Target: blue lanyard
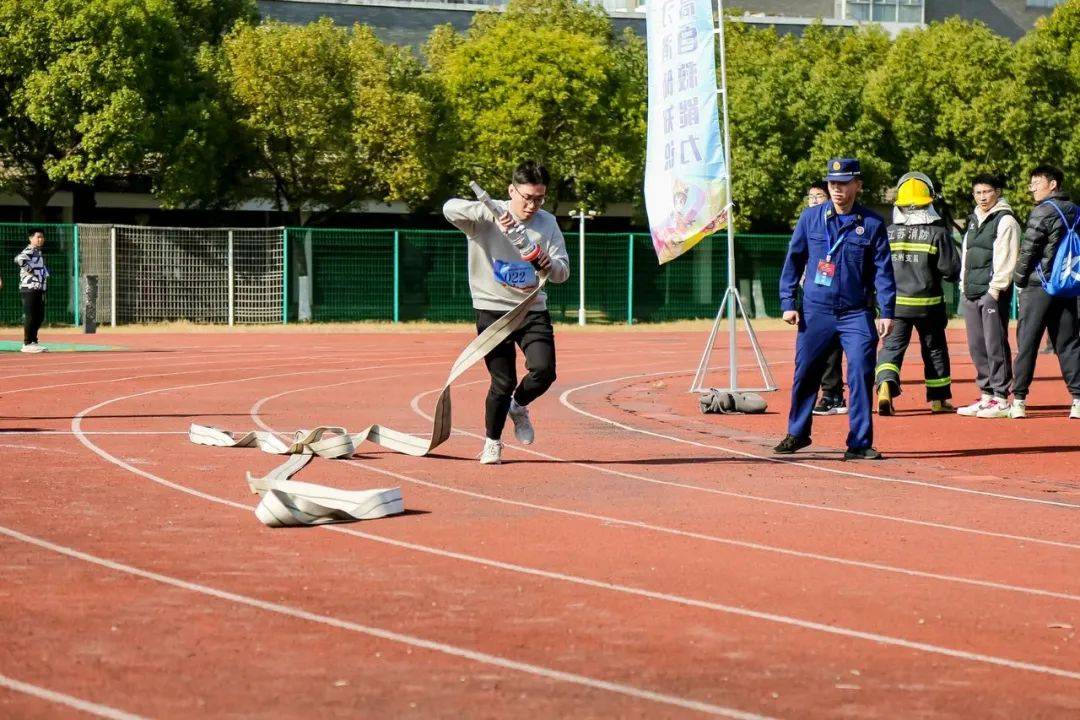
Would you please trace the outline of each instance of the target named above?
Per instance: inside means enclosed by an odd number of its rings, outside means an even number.
[[[844,237],[839,235],[841,229],[839,228],[840,218],[840,214],[834,214],[837,226],[836,233],[838,237],[833,244],[826,256],[825,262],[831,262],[831,258],[835,253],[839,247],[844,241]],[[826,219],[826,231],[830,241],[834,237],[832,221],[831,217]],[[856,224],[858,224],[860,217],[856,214]]]

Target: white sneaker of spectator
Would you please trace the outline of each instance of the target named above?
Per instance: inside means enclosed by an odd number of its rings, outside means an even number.
[[[976,413],[976,417],[993,419],[996,418],[1009,418],[1010,406],[1008,400],[1000,398],[993,397],[984,408],[980,410]]]
[[[956,413],[962,416],[972,417],[976,416],[978,412],[986,407],[989,402],[993,399],[991,395],[982,395],[979,401],[968,405],[957,408]]]
[[[22,345],[21,352],[26,353],[38,353],[45,352],[45,348],[36,343],[30,343]]]
[[[1009,419],[1022,419],[1026,418],[1026,400],[1017,400],[1015,398],[1009,410]]]
[[[1069,417],[1071,419],[1080,419],[1080,399],[1074,399],[1072,402]]]

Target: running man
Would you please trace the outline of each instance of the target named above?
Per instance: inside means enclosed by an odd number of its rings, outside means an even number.
[[[562,283],[569,279],[569,261],[564,239],[554,216],[543,209],[550,176],[545,166],[526,160],[515,169],[508,190],[510,200],[497,203],[506,210],[498,218],[480,201],[455,198],[446,202],[442,210],[446,219],[467,235],[469,241],[468,262],[470,289],[479,334],[516,305],[537,285],[535,268],[546,274],[549,282]],[[534,432],[527,405],[547,391],[556,378],[556,359],[553,327],[546,306],[546,294],[540,292],[520,327],[486,356],[485,361],[491,377],[485,412],[486,440],[480,459],[481,464],[500,464],[502,448],[501,438],[508,413],[514,424],[515,438],[524,445],[534,442]],[[507,235],[518,224],[523,225],[529,238],[538,248],[538,254],[528,263]],[[515,344],[520,347],[525,359],[527,375],[517,382]]]

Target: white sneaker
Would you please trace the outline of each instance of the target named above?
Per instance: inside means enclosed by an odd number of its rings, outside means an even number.
[[[45,348],[41,346],[36,343],[31,343],[23,345],[20,351],[24,353],[40,353],[45,351]]]
[[[979,401],[966,406],[962,406],[955,411],[962,416],[972,417],[976,416],[978,412],[984,409],[992,398],[990,395],[982,395]]]
[[[1026,418],[1026,400],[1014,400],[1009,410],[1009,419],[1022,419]]]
[[[1010,415],[1010,405],[1007,400],[995,397],[990,400],[985,407],[976,413],[976,417],[993,419],[998,418],[1008,418]]]
[[[1070,419],[1080,419],[1080,400],[1073,400],[1069,416]]]
[[[535,437],[534,429],[531,423],[527,407],[518,405],[513,399],[509,411],[509,415],[514,425],[514,429],[515,439],[523,445],[533,444]]]
[[[479,457],[481,464],[501,464],[501,454],[503,445],[501,441],[485,438],[485,444],[482,452]]]

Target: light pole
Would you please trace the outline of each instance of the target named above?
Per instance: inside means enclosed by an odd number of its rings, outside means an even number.
[[[575,214],[570,216],[579,219],[579,296],[578,325],[586,325],[585,302],[585,220],[595,218],[598,212],[592,210],[586,211],[584,207],[580,207]]]

